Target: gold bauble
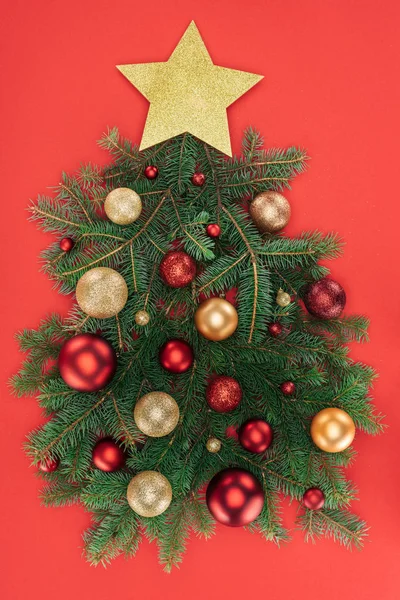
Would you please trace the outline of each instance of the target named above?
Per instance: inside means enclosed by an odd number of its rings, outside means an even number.
[[[338,408],[327,408],[322,410],[314,416],[311,425],[311,436],[314,442],[321,450],[331,453],[341,452],[352,444],[355,434],[355,425],[350,415],[343,410]]]
[[[173,431],[177,424],[179,419],[179,409],[178,405],[172,396],[164,392],[155,391],[144,395],[136,404],[134,410],[134,419],[137,426],[144,434],[150,437],[162,437],[167,435]]]
[[[279,306],[284,307],[288,306],[291,302],[291,297],[288,293],[283,291],[282,289],[279,289],[277,293],[276,300],[276,302]]]
[[[290,205],[286,198],[280,193],[272,191],[268,191],[257,194],[251,202],[249,212],[254,223],[261,233],[275,233],[280,231],[288,224],[291,213]]]
[[[238,315],[234,306],[229,302],[221,298],[211,298],[201,303],[196,312],[194,317],[196,329],[207,339],[214,341],[221,341],[231,336],[237,328],[238,324]]]
[[[135,191],[128,188],[116,188],[107,195],[104,205],[104,209],[107,216],[111,221],[119,225],[127,225],[137,220],[142,212],[142,203],[139,195]]]
[[[81,309],[88,315],[99,319],[112,317],[118,314],[125,306],[128,296],[128,287],[123,277],[116,271],[110,268],[104,267],[96,267],[86,272],[79,280],[76,287],[76,300]]]
[[[137,325],[141,326],[145,326],[149,323],[150,319],[150,316],[148,312],[144,310],[139,310],[135,315],[135,321]]]
[[[171,485],[166,477],[157,471],[144,471],[139,473],[131,479],[127,489],[127,499],[130,506],[136,513],[143,517],[154,517],[163,513],[170,505],[172,498],[172,490]]]
[[[218,453],[220,450],[222,445],[220,440],[218,438],[214,437],[210,437],[206,442],[206,446],[207,450],[211,453]]]

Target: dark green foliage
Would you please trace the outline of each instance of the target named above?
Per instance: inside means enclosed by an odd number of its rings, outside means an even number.
[[[298,501],[309,486],[321,487],[327,499],[323,510],[302,512],[297,522],[309,539],[328,534],[347,546],[360,546],[366,531],[365,524],[346,511],[356,492],[343,471],[355,456],[351,448],[340,454],[324,454],[310,441],[309,428],[312,415],[329,405],[345,409],[359,428],[373,435],[381,430],[380,416],[375,414],[368,395],[374,376],[371,369],[348,358],[346,342],[367,340],[367,319],[351,315],[327,322],[308,317],[298,301],[306,283],[324,276],[329,270],[318,261],[337,257],[341,251],[341,243],[334,234],[306,233],[293,240],[282,235],[260,235],[247,215],[247,203],[258,191],[287,189],[293,177],[305,169],[307,156],[302,149],[262,150],[262,138],[251,129],[245,134],[242,157],[227,160],[219,153],[186,133],[141,153],[113,129],[99,143],[113,155],[114,163],[104,169],[86,164],[75,178],[64,174],[53,198],[39,198],[29,209],[42,228],[58,236],[72,236],[76,244],[69,254],[60,251],[58,238],[43,254],[43,268],[63,293],[72,293],[80,277],[93,266],[112,266],[124,276],[129,288],[129,301],[118,317],[99,321],[84,315],[76,305],[65,322],[54,316],[41,323],[37,331],[25,330],[17,336],[23,351],[29,353],[19,374],[11,382],[17,395],[36,394],[49,422],[30,434],[26,448],[35,465],[48,457],[61,459],[56,472],[42,475],[47,481],[41,497],[46,505],[64,505],[79,501],[93,514],[93,526],[84,536],[86,554],[90,562],[106,564],[117,555],[133,556],[143,535],[159,544],[160,560],[167,570],[180,562],[189,532],[208,538],[213,532],[213,521],[204,502],[204,486],[215,473],[228,466],[240,466],[257,475],[265,490],[265,505],[261,516],[248,528],[279,544],[289,536],[282,526],[279,503],[280,493]],[[109,386],[96,394],[80,394],[64,385],[54,364],[63,341],[78,332],[100,331],[118,352],[118,371]],[[200,295],[223,294],[236,287],[240,327],[232,337],[220,343],[208,342],[197,333],[192,320]],[[167,512],[153,519],[140,518],[128,507],[125,490],[134,473],[149,469],[161,470],[173,487],[173,501]],[[151,390],[169,391],[179,403],[181,417],[178,426],[169,436],[145,440],[132,419],[136,400]],[[122,186],[131,187],[141,195],[144,210],[136,222],[123,228],[101,217],[99,211],[109,190]],[[180,246],[200,264],[194,285],[183,289],[166,288],[159,277],[158,266],[166,251]],[[245,394],[242,403],[232,414],[219,414],[210,410],[205,400],[205,387],[211,373],[229,374],[239,381]],[[234,439],[226,437],[225,430],[255,416],[263,416],[272,426],[275,440],[264,456],[248,454]],[[157,358],[160,346],[172,337],[182,337],[192,345],[196,360],[191,370],[176,377],[162,369]],[[117,473],[103,473],[92,467],[91,452],[98,436],[111,435],[125,447],[128,456],[125,468]],[[285,309],[274,302],[279,287],[291,293],[293,302]],[[296,396],[286,398],[278,387],[283,380],[296,381]],[[223,442],[219,454],[208,454],[205,445],[211,434]],[[150,313],[150,323],[142,329],[135,324],[134,314],[143,308]],[[205,234],[206,223],[219,222],[222,236],[215,241]],[[276,320],[284,326],[283,334],[275,339],[268,334],[268,324]],[[149,182],[143,175],[147,164],[157,164],[159,177]],[[206,184],[199,188],[190,182],[194,170],[205,172]]]

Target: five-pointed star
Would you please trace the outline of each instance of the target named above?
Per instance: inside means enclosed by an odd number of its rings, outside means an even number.
[[[214,65],[194,22],[192,21],[167,62],[124,65],[116,66],[123,74],[150,102],[150,106],[140,147],[141,150],[183,133],[188,132],[231,157],[231,148],[226,108],[258,82],[263,77],[251,73],[225,68]]]

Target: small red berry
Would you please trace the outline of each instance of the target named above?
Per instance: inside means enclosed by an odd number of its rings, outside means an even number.
[[[206,179],[204,173],[200,172],[195,172],[192,177],[192,181],[193,185],[198,186],[200,187],[204,185]]]
[[[153,165],[150,165],[146,167],[144,173],[146,178],[150,180],[157,178],[158,174],[158,169],[157,167]]]
[[[294,383],[290,381],[285,381],[287,382],[283,382],[280,386],[280,388],[283,394],[288,396],[294,394],[296,390],[296,387]]]
[[[206,231],[207,235],[212,238],[216,238],[220,236],[221,232],[221,229],[219,225],[215,223],[213,223],[208,225],[207,224]]]
[[[283,329],[282,325],[278,322],[276,322],[268,325],[268,330],[271,336],[276,337],[277,337],[282,333]]]
[[[317,510],[321,509],[324,505],[325,501],[325,497],[323,492],[318,488],[310,488],[303,494],[303,502],[306,507],[310,510]]]
[[[61,250],[65,252],[69,252],[74,246],[74,242],[72,238],[68,237],[66,237],[61,239],[59,245]]]

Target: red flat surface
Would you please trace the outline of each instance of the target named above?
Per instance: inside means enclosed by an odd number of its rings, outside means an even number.
[[[399,469],[398,326],[399,321],[398,232],[399,209],[397,200],[399,76],[399,6],[397,0],[307,0],[231,1],[155,0],[141,3],[130,0],[3,1],[0,27],[2,88],[1,93],[1,215],[2,353],[1,448],[2,463],[1,522],[1,597],[5,600],[133,599],[234,598],[300,599],[316,597],[332,600],[368,599],[393,600],[399,598]],[[233,147],[238,150],[242,130],[250,124],[263,131],[268,145],[285,146],[296,144],[307,148],[312,159],[309,172],[298,178],[288,196],[294,212],[287,234],[296,234],[305,229],[339,232],[347,241],[345,256],[333,264],[333,275],[344,285],[348,297],[347,312],[365,312],[372,320],[370,344],[352,348],[353,356],[373,365],[381,374],[374,391],[378,409],[387,414],[388,431],[376,438],[358,434],[354,445],[360,454],[349,474],[360,489],[360,501],[353,507],[372,527],[364,551],[350,553],[328,540],[307,546],[297,532],[292,543],[280,549],[242,530],[218,527],[216,536],[208,542],[191,539],[182,568],[167,576],[157,564],[155,545],[144,542],[135,560],[118,560],[108,569],[90,567],[81,557],[81,533],[90,520],[81,508],[42,509],[37,496],[40,485],[21,450],[25,434],[43,420],[34,399],[11,399],[5,381],[18,367],[22,358],[12,337],[17,328],[36,326],[42,317],[56,310],[65,312],[72,300],[58,296],[39,268],[38,253],[51,239],[26,220],[27,200],[58,182],[61,170],[72,171],[85,161],[105,161],[107,156],[94,145],[107,125],[118,125],[122,133],[139,142],[148,104],[114,68],[117,63],[166,60],[191,19],[196,21],[216,64],[264,74],[266,78],[229,110]],[[285,524],[291,527],[297,510],[285,505]]]

